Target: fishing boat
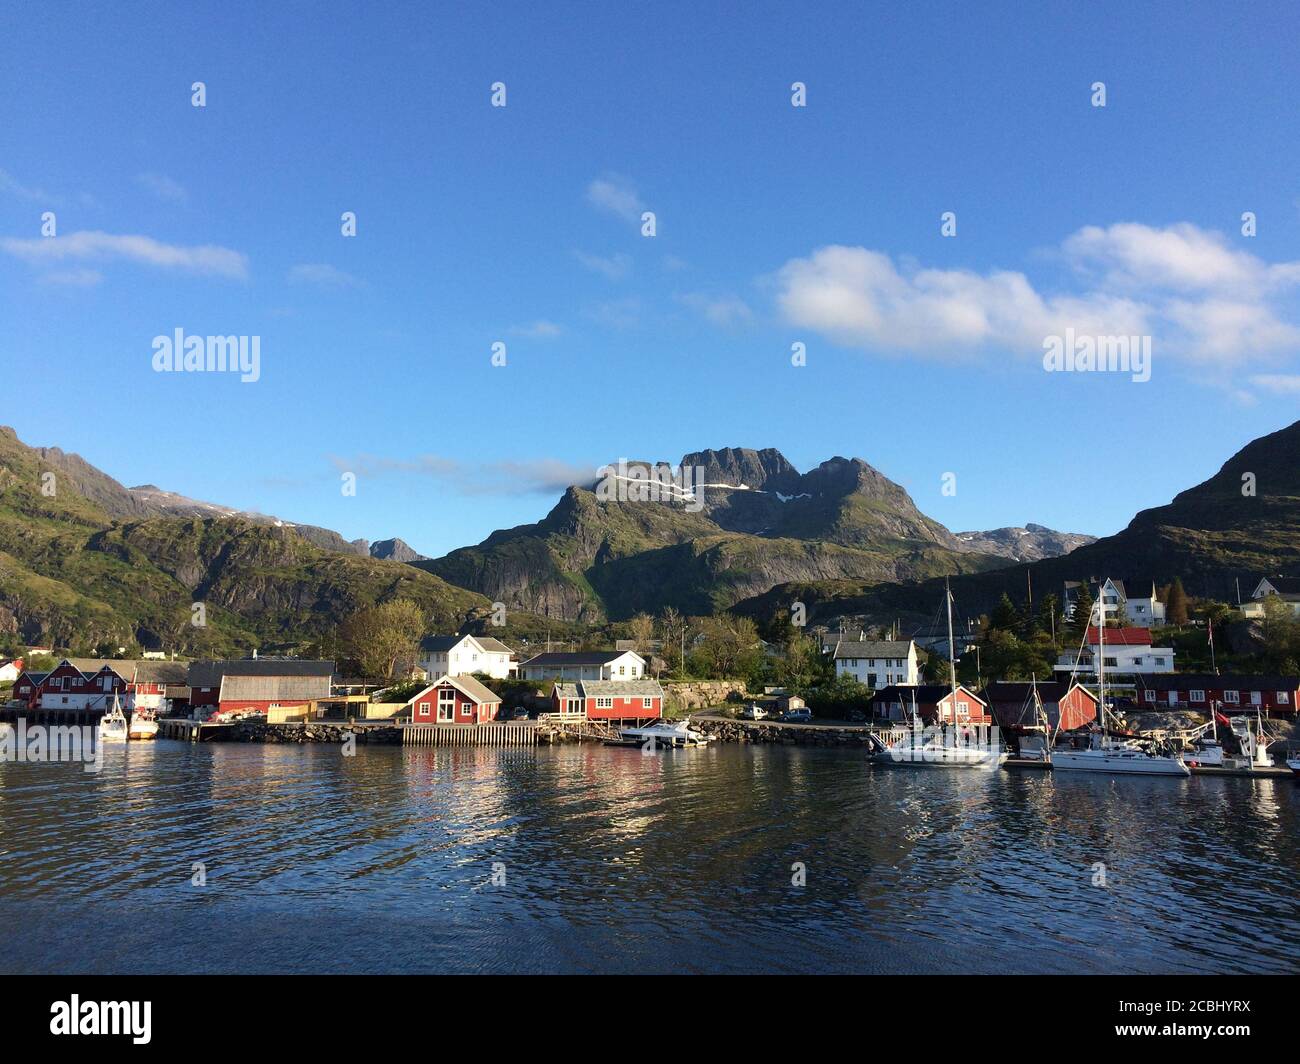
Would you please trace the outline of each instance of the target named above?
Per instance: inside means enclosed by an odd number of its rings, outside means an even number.
[[[115,693],[112,708],[101,717],[99,724],[99,739],[100,743],[109,742],[125,742],[128,738],[128,724],[127,719],[122,710],[117,696]]]
[[[609,745],[639,746],[650,749],[656,749],[660,747],[673,748],[703,747],[712,739],[708,735],[690,726],[690,722],[684,720],[679,722],[659,721],[651,725],[640,727],[626,727],[618,729],[618,739],[609,741]]]
[[[1083,749],[1055,749],[1050,753],[1053,771],[1087,771],[1114,774],[1134,774],[1188,777],[1191,773],[1180,754],[1149,753],[1139,742],[1131,740],[1117,740],[1108,733],[1106,719],[1108,711],[1106,705],[1104,641],[1105,635],[1105,617],[1103,609],[1098,616],[1098,649],[1096,657],[1098,674],[1098,728],[1091,736],[1089,748]]]
[[[1292,753],[1286,760],[1287,767],[1290,768],[1296,778],[1300,780],[1300,753]]]
[[[952,623],[952,596],[946,581],[945,593],[948,629],[951,695],[954,719],[954,727],[924,727],[913,706],[911,726],[903,737],[887,746],[877,740],[869,760],[874,764],[896,767],[932,767],[994,770],[1004,763],[1008,756],[997,739],[982,742],[977,728],[957,726],[955,720],[958,697],[957,690],[955,646]]]
[[[156,738],[159,727],[152,710],[144,709],[137,709],[132,714],[128,728],[128,739],[133,740],[151,740]]]

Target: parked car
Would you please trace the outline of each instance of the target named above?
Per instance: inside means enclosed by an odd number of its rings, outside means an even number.
[[[767,718],[769,715],[767,710],[756,704],[751,704],[740,711],[740,718],[748,720],[761,720]]]
[[[804,723],[812,721],[812,713],[808,708],[794,709],[787,712],[780,718],[783,722],[792,723]]]
[[[861,710],[854,710],[849,712],[847,718],[850,722],[857,723],[861,723],[867,721],[867,714]]]

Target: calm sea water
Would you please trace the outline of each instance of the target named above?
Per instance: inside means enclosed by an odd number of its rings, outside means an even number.
[[[88,775],[75,765],[0,765],[0,970],[7,972],[1284,972],[1300,968],[1300,910],[1293,897],[1300,866],[1300,790],[1291,780],[1115,780],[1043,773],[872,769],[859,752],[730,746],[659,754],[589,745],[539,750],[372,748],[345,759],[336,748],[159,742],[109,750],[103,773]],[[206,886],[192,885],[195,861],[206,866]],[[1093,886],[1096,861],[1106,864],[1106,887]],[[806,886],[791,885],[796,863],[805,868]]]

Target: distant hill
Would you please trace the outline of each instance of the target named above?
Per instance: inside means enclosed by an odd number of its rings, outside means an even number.
[[[656,501],[601,498],[592,485],[570,487],[543,521],[493,533],[482,543],[416,565],[449,581],[519,608],[553,617],[598,621],[671,606],[689,614],[709,614],[784,582],[844,579],[879,581],[915,580],[938,574],[980,571],[1011,561],[964,541],[919,511],[906,491],[859,458],[835,457],[801,474],[777,449],[729,448],[686,454],[677,466],[700,471],[699,488]],[[664,463],[636,462],[629,469],[653,470]]]
[[[426,560],[426,556],[420,554],[399,538],[391,538],[370,544],[368,553],[371,557],[407,563]]]
[[[1023,603],[1031,582],[1037,599],[1048,592],[1061,596],[1064,580],[1107,576],[1127,580],[1150,577],[1161,585],[1179,577],[1190,595],[1234,601],[1238,579],[1244,595],[1259,576],[1267,574],[1300,574],[1300,421],[1253,441],[1228,460],[1213,477],[1178,494],[1170,503],[1139,512],[1122,532],[1081,546],[1067,555],[982,573],[952,577],[951,586],[961,612],[968,617],[990,610],[1004,591]],[[813,617],[823,619],[849,615],[884,621],[900,617],[925,620],[942,600],[942,582],[909,583],[843,580],[798,582],[776,587],[736,605],[735,611],[761,618],[794,599],[806,603]]]
[[[960,532],[955,535],[967,549],[1020,561],[1031,561],[1068,554],[1076,548],[1095,541],[1096,537],[1080,534],[1059,532],[1030,522],[1026,527],[1009,527],[983,532]]]
[[[394,597],[412,598],[426,610],[431,629],[451,631],[490,612],[488,600],[413,568],[319,546],[301,528],[241,514],[174,513],[203,505],[151,488],[127,489],[79,457],[53,449],[26,447],[10,428],[0,428],[0,634],[55,645],[139,642],[198,653],[237,652],[270,642],[284,645],[328,633],[349,611]],[[205,603],[207,627],[197,629],[190,623],[192,602]]]

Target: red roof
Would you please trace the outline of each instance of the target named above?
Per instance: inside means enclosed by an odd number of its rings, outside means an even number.
[[[1151,645],[1151,635],[1148,629],[1136,627],[1106,628],[1104,635],[1105,645],[1122,645],[1131,646]],[[1087,635],[1087,643],[1091,646],[1096,646],[1099,642],[1099,630],[1095,627],[1089,627]]]

